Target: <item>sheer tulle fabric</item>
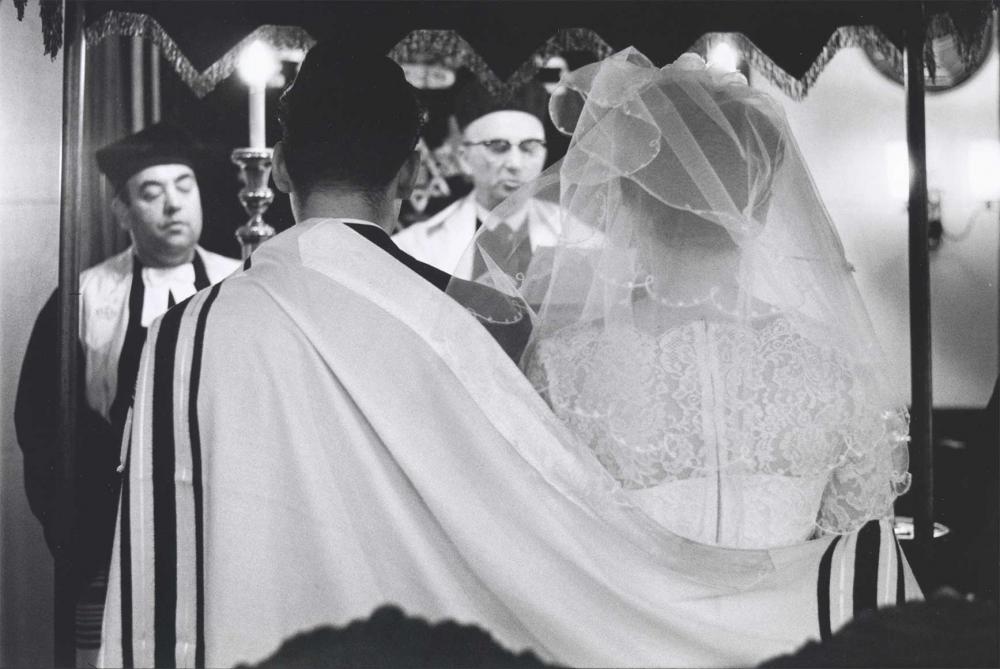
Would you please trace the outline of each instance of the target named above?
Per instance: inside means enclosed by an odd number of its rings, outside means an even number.
[[[760,549],[802,541],[820,531],[845,534],[871,519],[891,516],[893,500],[908,488],[905,409],[893,386],[839,239],[778,105],[747,85],[740,75],[715,72],[693,53],[660,70],[633,48],[627,50],[570,74],[549,105],[554,123],[573,137],[566,157],[494,210],[469,250],[481,272],[476,279],[509,295],[508,301],[476,305],[457,282],[451,290],[478,318],[492,323],[531,318],[534,331],[520,365],[547,402],[640,507],[667,529],[701,542]],[[554,247],[535,247],[528,265],[515,251],[525,243],[526,229],[501,238],[493,230],[530,197],[559,203],[561,233]]]

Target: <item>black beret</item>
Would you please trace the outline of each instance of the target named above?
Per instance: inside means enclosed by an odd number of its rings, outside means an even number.
[[[157,123],[100,149],[96,153],[97,164],[100,170],[109,180],[116,191],[120,191],[131,176],[148,167],[165,164],[183,164],[195,169],[202,150],[200,146],[188,132],[177,126],[167,123]]]
[[[548,95],[543,85],[533,79],[517,89],[509,96],[492,96],[476,78],[471,77],[455,93],[455,117],[460,129],[464,130],[470,123],[490,113],[498,111],[519,111],[528,113],[536,117],[544,124],[546,117],[548,102]]]

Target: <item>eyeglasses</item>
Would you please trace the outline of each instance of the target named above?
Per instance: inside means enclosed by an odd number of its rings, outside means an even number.
[[[511,149],[513,145],[509,140],[503,139],[492,139],[476,142],[463,142],[463,146],[469,146],[482,145],[490,152],[497,155],[502,155],[508,153]],[[546,149],[546,141],[539,139],[526,139],[517,144],[519,150],[523,153],[530,155],[537,155]]]

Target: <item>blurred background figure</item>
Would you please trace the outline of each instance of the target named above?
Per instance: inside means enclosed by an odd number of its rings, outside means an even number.
[[[77,656],[97,653],[106,582],[119,492],[118,468],[122,433],[132,395],[148,324],[170,307],[227,276],[239,265],[238,261],[206,251],[197,245],[203,228],[201,199],[196,173],[199,149],[192,137],[178,126],[156,124],[97,151],[97,164],[116,192],[111,207],[120,226],[129,233],[132,246],[80,274],[78,456],[76,460],[75,521],[72,540],[59,535],[58,503],[62,486],[57,465],[59,408],[58,291],[52,295],[37,318],[21,369],[15,411],[16,436],[24,456],[25,484],[31,509],[42,525],[52,554],[68,550],[73,564],[77,604]]]
[[[485,224],[491,227],[506,225],[512,234],[527,226],[526,245],[519,251],[528,258],[535,247],[549,245],[558,235],[558,206],[532,198],[504,221],[488,221],[487,216],[493,208],[523,185],[537,177],[542,171],[546,158],[546,135],[543,121],[546,117],[548,93],[540,83],[530,81],[507,100],[495,100],[478,81],[470,81],[456,94],[455,116],[462,138],[457,157],[461,170],[472,181],[473,187],[470,193],[424,222],[417,223],[396,234],[393,239],[401,249],[420,260],[462,278],[471,278],[474,271],[472,257],[462,258],[477,230]]]

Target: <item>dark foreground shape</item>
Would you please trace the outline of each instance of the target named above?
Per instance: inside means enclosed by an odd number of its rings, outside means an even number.
[[[1000,667],[1000,653],[998,649],[998,610],[995,602],[973,602],[951,597],[937,597],[925,602],[912,602],[896,607],[864,612],[837,632],[829,641],[822,643],[810,642],[793,654],[772,659],[759,666],[770,668],[861,667]]]
[[[408,617],[396,606],[381,606],[368,619],[355,621],[342,628],[322,627],[299,634],[285,641],[276,653],[256,665],[239,665],[238,669],[310,669],[322,667],[350,668],[395,667],[475,668],[498,667],[525,669],[549,667],[528,650],[516,655],[502,647],[485,631],[473,625],[463,625],[450,621],[431,624],[422,619]]]

